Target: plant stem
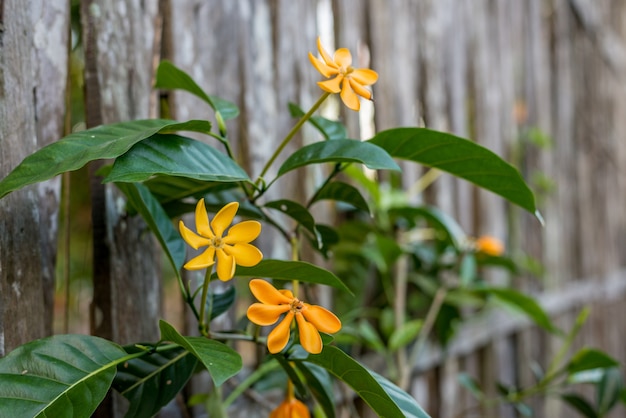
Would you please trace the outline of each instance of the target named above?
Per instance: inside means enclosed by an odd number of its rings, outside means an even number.
[[[208,294],[208,290],[211,276],[213,269],[212,267],[207,269],[204,281],[202,290],[200,311],[199,326],[200,331],[204,336],[208,336],[210,320],[206,321],[205,315],[206,307],[206,302]]]
[[[443,173],[442,171],[436,168],[431,168],[423,175],[409,188],[408,192],[409,196],[414,195],[420,194],[439,178]]]
[[[308,120],[330,94],[326,91],[310,109],[296,124],[289,132],[267,162],[263,168],[255,184],[259,184],[260,180],[264,177],[268,170],[280,153],[291,140],[304,123]]]
[[[298,249],[299,244],[298,239],[296,235],[294,235],[291,239],[291,249],[292,253],[291,256],[292,261],[299,261],[299,247]],[[293,293],[295,298],[298,298],[299,286],[299,281],[294,279],[293,281],[292,279]]]

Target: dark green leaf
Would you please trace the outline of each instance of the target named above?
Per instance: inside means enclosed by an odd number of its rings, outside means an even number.
[[[160,243],[172,265],[177,276],[180,276],[180,270],[184,264],[186,253],[186,246],[178,231],[174,227],[171,220],[158,202],[146,187],[137,183],[119,183],[117,185],[127,198],[129,203],[143,218]]]
[[[120,346],[98,337],[81,335],[60,335],[33,341],[19,347],[0,360],[0,417],[20,417],[89,418],[104,398],[115,376],[117,364],[128,355]]]
[[[479,291],[490,295],[496,298],[500,301],[509,306],[524,313],[539,326],[552,333],[560,333],[560,330],[554,326],[552,322],[541,306],[532,298],[512,289],[502,288],[494,288],[493,287],[480,289]]]
[[[436,207],[423,205],[415,207],[410,206],[393,208],[389,211],[390,215],[397,217],[401,217],[407,220],[412,221],[409,225],[413,226],[416,219],[423,219],[430,225],[437,230],[439,234],[438,239],[444,240],[453,245],[456,249],[461,250],[467,241],[467,236],[463,230],[454,218]]]
[[[567,366],[567,370],[569,374],[576,373],[585,370],[600,368],[607,368],[619,366],[619,362],[600,350],[589,348],[583,348],[574,355]]]
[[[308,283],[322,284],[334,287],[352,294],[350,290],[339,278],[329,271],[309,263],[301,261],[263,260],[254,267],[247,267],[237,266],[235,276],[240,277],[261,277],[282,280],[297,280]]]
[[[315,237],[317,236],[317,232],[315,228],[315,220],[308,210],[303,206],[296,202],[289,200],[284,199],[280,200],[269,202],[264,205],[266,207],[278,210],[287,215],[293,219]]]
[[[171,61],[163,60],[157,69],[156,77],[155,88],[168,89],[179,89],[184,90],[198,97],[208,103],[214,111],[219,111],[225,120],[232,119],[238,116],[239,110],[235,104],[215,96],[210,96],[204,92],[192,78],[186,72],[175,66]]]
[[[146,180],[156,175],[163,175],[192,178],[197,180],[227,182],[250,181],[245,171],[230,158],[209,145],[196,140],[176,135],[155,135],[135,145],[126,153],[116,160],[111,171],[103,181],[108,182],[138,182]]]
[[[591,405],[584,398],[577,394],[573,393],[561,394],[561,398],[568,404],[580,413],[585,417],[590,418],[598,418],[597,414]]]
[[[209,314],[211,320],[217,317],[227,311],[233,304],[235,300],[236,294],[236,290],[235,286],[230,286],[227,290],[221,293],[217,293],[211,292],[209,298],[207,298],[207,311]]]
[[[347,131],[345,126],[341,122],[333,121],[323,117],[317,116],[313,116],[308,120],[312,125],[316,127],[325,138],[326,140],[347,139]],[[305,115],[305,112],[295,104],[290,103],[289,106],[290,113],[292,117],[301,117]]]
[[[181,347],[177,347],[173,349],[156,352],[136,358],[118,365],[118,371],[113,382],[113,388],[119,392],[131,402],[125,418],[151,418],[164,406],[178,394],[182,389],[193,373],[198,360],[190,353]],[[137,353],[143,350],[134,346],[129,346],[124,348],[130,354]]]
[[[190,131],[204,133],[209,132],[211,127],[209,122],[203,121],[192,121],[181,123],[172,120],[150,119],[104,125],[91,129],[71,134],[62,139],[47,146],[28,156],[6,177],[0,181],[0,198],[10,192],[30,184],[47,180],[63,172],[77,170],[89,162],[94,160],[115,158],[127,152],[133,145],[158,133],[172,133],[178,131]]]
[[[198,199],[208,194],[213,195],[217,193],[238,187],[238,183],[211,182],[184,177],[162,176],[158,175],[144,182],[144,184],[158,200],[162,204],[166,207],[168,203],[179,201],[187,197],[195,197]],[[195,209],[194,205],[190,203],[191,211]]]
[[[497,194],[541,218],[537,211],[533,194],[516,169],[491,151],[471,141],[445,133],[422,128],[397,128],[380,132],[369,141],[383,148],[394,157],[409,160],[442,170],[471,182],[478,186]]]
[[[597,398],[596,396],[598,415],[603,416],[609,412],[615,405],[618,402],[620,395],[624,388],[624,384],[622,374],[618,367],[613,367],[604,370],[602,378],[597,386]]]
[[[328,225],[322,224],[316,224],[317,239],[311,239],[311,244],[313,248],[317,248],[322,255],[327,259],[329,255],[330,247],[340,242],[339,236],[336,230]]]
[[[202,362],[209,372],[214,383],[219,386],[225,381],[239,372],[242,367],[242,360],[239,354],[223,343],[210,339],[202,337],[184,337],[177,332],[174,327],[160,319],[159,326],[161,333],[161,338],[166,341],[170,341],[184,348],[190,352]]]
[[[339,349],[333,346],[325,346],[320,354],[310,355],[305,361],[321,366],[350,386],[380,417],[387,418],[430,418],[410,395],[403,391],[381,376],[369,370]]]
[[[328,162],[352,162],[361,163],[371,169],[401,170],[385,150],[370,143],[347,139],[338,139],[332,141],[318,142],[305,146],[299,149],[286,159],[278,171],[278,177],[294,169],[307,165]]]
[[[312,203],[322,200],[333,200],[347,203],[359,209],[369,213],[369,207],[366,201],[361,194],[358,189],[353,186],[346,183],[336,181],[334,182],[326,183],[324,187],[316,194]]]
[[[335,413],[334,394],[332,389],[333,383],[328,372],[323,368],[312,363],[300,362],[294,362],[297,368],[306,380],[309,389],[322,408],[327,418],[335,418]]]

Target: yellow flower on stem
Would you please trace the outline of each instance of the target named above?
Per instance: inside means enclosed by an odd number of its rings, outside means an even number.
[[[247,315],[250,321],[261,326],[269,326],[277,322],[282,314],[285,314],[284,319],[268,334],[267,345],[271,354],[279,353],[287,344],[289,340],[291,325],[295,317],[298,326],[300,343],[305,350],[313,354],[317,354],[321,352],[323,345],[319,332],[332,333],[338,332],[341,328],[341,322],[333,313],[322,307],[305,303],[296,298],[290,290],[278,290],[265,280],[254,279],[249,282],[251,293],[262,303],[254,303],[247,309]]]
[[[485,235],[478,238],[474,243],[475,249],[479,252],[488,255],[495,256],[499,256],[503,254],[505,249],[504,244],[498,239],[494,237]]]
[[[322,47],[320,39],[318,37],[317,44],[322,60],[316,58],[313,54],[309,52],[309,58],[314,67],[326,78],[335,77],[329,80],[318,82],[318,85],[325,91],[331,93],[340,93],[341,99],[348,108],[357,111],[361,108],[358,96],[371,100],[373,94],[363,86],[373,85],[378,80],[378,74],[374,71],[370,69],[356,69],[352,67],[352,57],[350,51],[346,48],[341,48],[336,51],[332,57]]]
[[[263,256],[260,250],[249,243],[257,238],[261,231],[261,223],[251,220],[241,222],[229,228],[236,214],[239,206],[238,202],[232,202],[223,207],[215,216],[210,223],[203,198],[197,204],[195,212],[195,218],[197,234],[185,226],[182,219],[179,223],[179,229],[182,237],[192,248],[197,249],[201,247],[208,247],[204,252],[187,262],[184,267],[189,270],[198,270],[213,266],[217,260],[216,270],[219,280],[228,281],[234,276],[236,265],[250,267],[259,263]],[[224,234],[228,227],[228,233]]]
[[[279,406],[270,413],[270,418],[310,418],[309,408],[302,402],[295,398],[291,392],[287,397]]]

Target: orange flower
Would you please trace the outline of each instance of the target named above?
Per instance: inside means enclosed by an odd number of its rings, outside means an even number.
[[[323,61],[317,58],[309,51],[309,58],[314,67],[326,78],[336,76],[329,80],[318,82],[318,85],[325,91],[331,93],[340,93],[341,99],[347,107],[358,112],[360,108],[359,96],[369,100],[372,98],[372,93],[363,87],[376,83],[379,75],[374,71],[370,69],[356,69],[352,67],[352,57],[350,51],[345,48],[341,48],[336,51],[332,57],[324,50],[318,36],[317,43],[318,49]]]
[[[485,235],[478,238],[474,243],[476,251],[488,255],[495,256],[499,256],[503,254],[505,249],[504,244],[498,239],[494,237]]]
[[[225,281],[230,280],[234,275],[236,264],[249,267],[258,264],[263,256],[259,249],[249,243],[257,238],[261,231],[261,224],[255,220],[244,221],[233,226],[224,234],[225,230],[230,226],[240,205],[236,202],[229,203],[218,212],[210,223],[203,198],[197,204],[195,213],[197,234],[185,226],[182,219],[179,223],[179,230],[184,240],[194,249],[206,246],[208,247],[204,252],[186,263],[184,267],[189,270],[198,270],[213,266],[217,257],[217,274],[220,280]]]
[[[308,409],[306,405],[302,402],[298,400],[292,395],[286,398],[279,406],[270,413],[270,418],[310,418],[310,414]]]
[[[341,328],[341,322],[333,313],[322,307],[305,303],[296,298],[290,290],[278,290],[265,280],[253,279],[249,285],[253,295],[262,303],[254,303],[248,308],[247,315],[250,321],[261,326],[269,326],[277,322],[282,314],[285,314],[284,319],[268,334],[267,345],[271,354],[279,353],[287,344],[290,336],[290,328],[295,316],[299,331],[300,342],[304,349],[313,354],[317,354],[321,352],[323,344],[319,332],[332,333],[338,332]]]

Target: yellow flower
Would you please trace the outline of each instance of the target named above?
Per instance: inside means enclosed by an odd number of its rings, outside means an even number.
[[[197,270],[213,266],[217,257],[217,274],[220,280],[225,281],[230,280],[234,275],[236,264],[248,267],[258,264],[263,256],[259,249],[249,243],[257,238],[261,231],[261,223],[252,220],[244,221],[229,228],[227,235],[223,234],[233,221],[239,206],[238,202],[232,202],[223,207],[215,216],[210,224],[203,198],[197,204],[195,212],[197,234],[185,226],[182,219],[179,223],[179,229],[183,238],[192,248],[197,249],[204,246],[208,247],[205,251],[185,264],[185,268],[189,270]]]
[[[288,290],[278,290],[265,280],[253,279],[249,285],[253,295],[262,303],[254,303],[248,308],[247,315],[250,321],[261,326],[267,326],[276,323],[281,315],[285,314],[284,319],[268,334],[267,345],[271,354],[279,353],[287,344],[290,336],[290,328],[295,316],[299,331],[300,342],[304,349],[313,354],[317,354],[321,352],[323,344],[319,332],[332,333],[338,332],[341,328],[341,322],[333,313],[322,307],[305,303],[294,297],[293,293]]]
[[[360,108],[359,96],[369,100],[372,98],[372,93],[363,87],[376,83],[379,75],[374,71],[370,69],[356,69],[352,67],[352,57],[350,51],[345,48],[341,48],[336,51],[332,57],[324,50],[318,37],[317,43],[318,49],[323,61],[317,58],[309,51],[309,58],[314,67],[326,78],[336,76],[329,80],[318,82],[318,85],[325,91],[331,93],[340,93],[341,99],[347,107],[358,112]]]
[[[476,240],[474,244],[477,251],[484,254],[494,256],[499,256],[503,254],[505,249],[504,244],[498,239],[494,237],[485,235],[480,237]]]
[[[292,395],[286,398],[279,406],[270,413],[270,418],[310,418],[310,414],[308,409],[306,405],[302,402],[298,400]]]

